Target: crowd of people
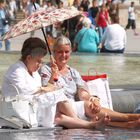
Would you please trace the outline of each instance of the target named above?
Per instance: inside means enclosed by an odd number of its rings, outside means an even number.
[[[96,53],[99,52],[120,53],[124,53],[126,45],[126,34],[125,30],[129,29],[131,26],[134,31],[134,35],[139,35],[136,31],[135,13],[135,9],[134,2],[132,2],[128,10],[128,23],[125,29],[121,28],[119,24],[119,3],[118,3],[114,0],[115,1],[107,0],[75,0],[71,1],[53,0],[41,0],[43,1],[35,0],[22,0],[24,1],[16,0],[7,0],[5,5],[4,0],[0,0],[4,8],[0,8],[3,9],[9,9],[8,13],[11,20],[11,21],[15,21],[16,17],[16,12],[20,10],[22,10],[25,18],[30,15],[34,12],[42,8],[45,9],[50,9],[54,7],[60,8],[68,6],[72,6],[79,10],[83,12],[83,14],[79,16],[73,18],[69,20],[46,27],[46,34],[48,41],[49,44],[52,48],[55,38],[56,38],[60,35],[63,34],[70,38],[71,42],[72,42],[73,52],[77,51],[80,52],[92,52]],[[1,32],[1,36],[6,32],[8,31],[10,22],[7,22],[4,26],[1,22],[0,28],[3,28]],[[10,50],[10,40],[6,40],[5,43],[5,48],[6,50]],[[120,33],[116,33],[117,30],[121,31],[122,35],[121,33],[122,38],[120,37]],[[34,32],[31,32],[31,36],[34,36]],[[36,10],[34,7],[33,2],[34,2],[36,6]],[[7,17],[6,14],[5,12],[5,17]],[[112,37],[114,36],[114,33],[116,37]],[[0,47],[1,49],[2,45],[2,43]],[[4,17],[0,17],[0,19],[2,18]]]

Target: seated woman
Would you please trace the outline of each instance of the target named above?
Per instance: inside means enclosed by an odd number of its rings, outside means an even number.
[[[80,101],[88,101],[91,97],[91,96],[84,88],[85,83],[84,82],[81,77],[78,71],[77,71],[73,68],[72,68],[67,64],[70,58],[71,51],[71,44],[70,40],[66,37],[65,36],[61,36],[57,38],[53,49],[54,59],[51,60],[52,62],[43,66],[40,71],[40,73],[42,77],[42,83],[44,86],[50,83],[57,85],[60,87],[63,87],[65,91],[65,94],[70,101],[75,101],[75,97],[77,93]],[[93,101],[97,108],[97,111],[99,108],[100,112],[95,114],[99,118],[107,113],[110,117],[111,121],[108,125],[110,126],[114,126],[128,128],[132,128],[139,127],[140,125],[140,114],[125,114],[113,111],[109,109],[101,107],[100,109],[99,100],[96,98],[95,97]],[[64,113],[68,110],[66,110],[64,108],[63,113]]]
[[[74,51],[83,52],[92,52],[96,53],[97,52],[97,48],[99,44],[99,39],[98,35],[94,29],[90,28],[91,24],[91,20],[88,18],[84,17],[82,23],[82,29],[78,31],[78,32],[75,37],[74,42],[74,46],[73,51],[76,52]]]
[[[41,66],[44,60],[44,58],[47,53],[46,46],[45,42],[38,38],[28,38],[24,43],[21,52],[21,57],[19,61],[9,67],[9,68],[4,76],[2,87],[2,94],[5,98],[7,97],[11,97],[16,96],[16,93],[11,94],[10,86],[11,84],[15,86],[18,90],[20,95],[28,97],[33,96],[38,93],[42,94],[43,92],[46,93],[52,91],[53,91],[57,88],[54,86],[49,84],[49,85],[41,87],[41,78],[38,72],[38,70]],[[104,116],[100,121],[96,122],[90,122],[75,118],[69,117],[65,115],[61,115],[61,122],[59,121],[59,125],[62,125],[67,127],[68,128],[94,128],[99,125],[103,124],[106,121]],[[59,117],[57,115],[57,120],[59,120]],[[62,104],[64,103],[59,104],[62,105],[65,107],[66,106]],[[39,120],[38,119],[38,123],[39,125],[40,124]],[[59,109],[59,105],[58,103],[58,107]],[[16,116],[14,117],[18,117],[20,116]],[[69,114],[72,112],[68,113]],[[33,124],[36,125],[37,125],[37,124]],[[73,124],[72,126],[70,125]]]
[[[12,84],[16,86],[20,94],[25,95],[31,95],[36,92],[40,92],[42,90],[49,91],[49,88],[47,87],[41,87],[41,79],[39,73],[38,75],[38,70],[42,64],[44,59],[44,57],[47,53],[46,46],[45,42],[38,38],[28,38],[24,43],[21,52],[21,58],[15,64],[11,65],[4,76],[2,87],[2,93],[4,97],[10,96],[14,96],[15,95],[10,95],[10,88],[9,84]]]

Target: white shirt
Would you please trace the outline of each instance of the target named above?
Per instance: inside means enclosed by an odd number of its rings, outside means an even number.
[[[128,19],[135,20],[135,11],[134,7],[132,7],[130,6],[128,10]]]
[[[5,97],[9,96],[13,96],[18,93],[15,93],[15,90],[12,90],[10,84],[12,84],[16,86],[18,90],[21,95],[30,95],[37,91],[40,86],[41,88],[41,78],[37,71],[33,73],[33,76],[31,76],[28,72],[27,68],[23,62],[22,61],[18,61],[18,62],[10,66],[10,67],[4,76],[2,88],[2,93]]]
[[[123,49],[126,45],[126,33],[123,27],[122,27],[118,24],[110,24],[112,25],[108,25],[108,28],[107,26],[106,30],[103,35],[102,43],[105,47],[107,50],[119,50]]]

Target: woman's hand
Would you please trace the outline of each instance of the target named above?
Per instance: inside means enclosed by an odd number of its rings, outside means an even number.
[[[100,112],[101,107],[100,102],[98,97],[92,97],[94,96],[90,97],[89,101],[91,102],[90,106],[89,106],[93,113],[95,113],[95,114]]]
[[[49,84],[45,87],[41,87],[41,93],[40,91],[41,94],[53,91],[54,91],[58,88],[56,86],[52,84]]]
[[[37,92],[36,92],[32,95],[38,95],[47,94],[45,93],[53,91],[57,90],[57,87],[55,85],[48,83],[48,85],[43,87],[40,87]]]

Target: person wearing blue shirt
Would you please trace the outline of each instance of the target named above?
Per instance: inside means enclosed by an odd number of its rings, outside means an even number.
[[[0,38],[2,38],[2,37],[9,29],[9,24],[7,19],[6,18],[6,12],[5,7],[4,0],[0,0]],[[10,40],[8,39],[6,40],[5,41],[5,50],[8,51],[10,50]],[[2,47],[2,41],[0,41],[0,50]]]
[[[75,37],[74,42],[74,46],[73,51],[76,52],[74,51],[83,52],[92,52],[97,53],[98,51],[99,37],[95,30],[91,28],[90,29],[91,24],[91,20],[90,19],[85,17],[82,22],[83,27],[82,28],[77,34]]]

